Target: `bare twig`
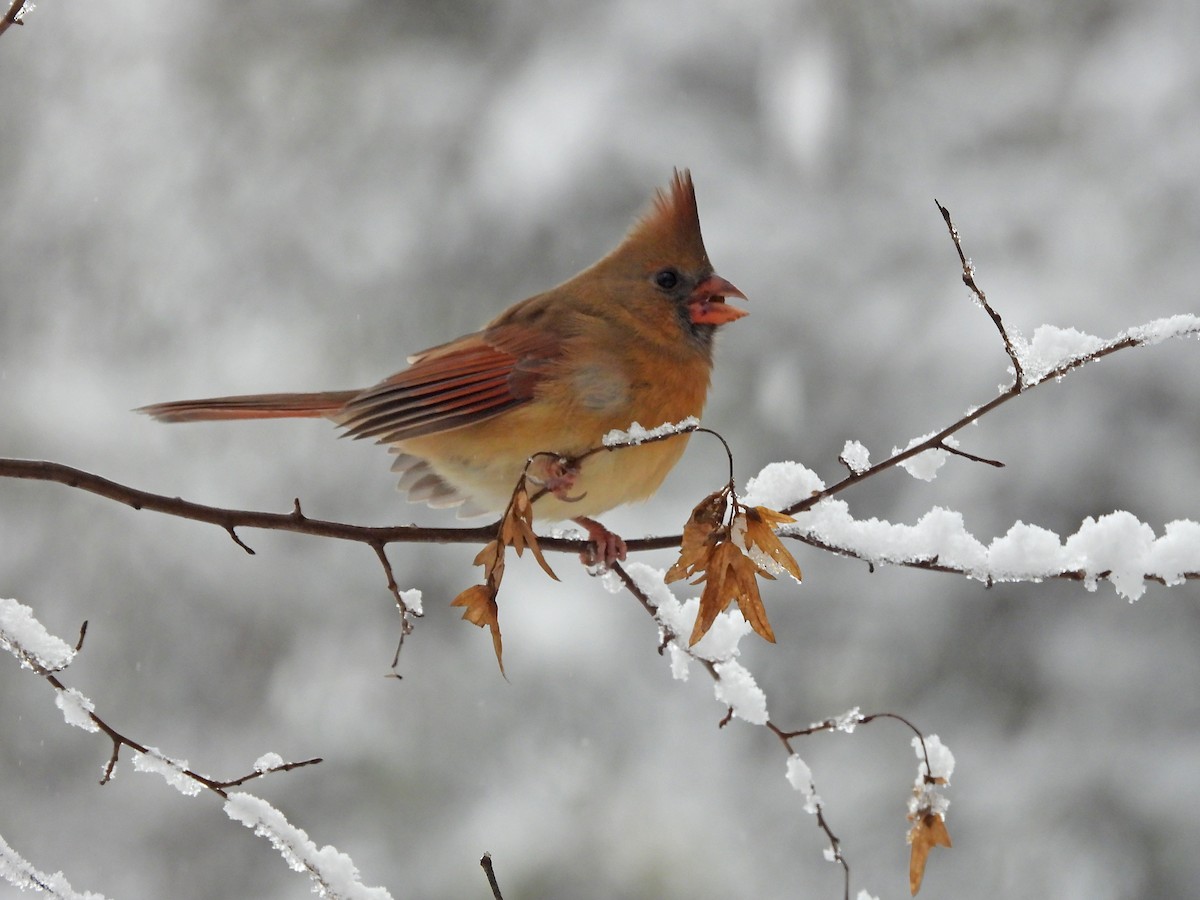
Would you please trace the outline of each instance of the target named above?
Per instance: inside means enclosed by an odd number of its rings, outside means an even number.
[[[1014,345],[999,314],[989,303],[983,291],[976,283],[973,263],[964,253],[958,231],[951,218],[949,211],[935,199],[935,204],[942,215],[948,229],[962,266],[962,279],[964,283],[977,299],[992,320],[1000,334],[1014,371],[1016,385],[1021,385],[1024,380],[1023,369]]]
[[[270,773],[287,771],[320,763],[322,758],[313,758],[307,760],[281,763],[275,766],[254,771],[238,778],[223,781],[217,780],[185,767],[179,767],[180,774],[227,800],[228,790]],[[148,756],[159,756],[155,750],[115,729],[91,709],[86,709],[86,715],[96,729],[105,734],[112,743],[112,750],[99,784],[107,784],[112,778],[122,747],[127,747],[136,753]],[[8,649],[32,671],[44,679],[59,692],[66,694],[71,691],[57,675],[67,667],[69,662],[50,670],[42,665],[37,655],[9,640],[5,642]],[[86,621],[81,629],[75,652],[81,651],[87,627]]]
[[[490,852],[485,852],[480,860],[480,864],[485,873],[494,898],[494,900],[503,900],[500,888],[495,873]]]

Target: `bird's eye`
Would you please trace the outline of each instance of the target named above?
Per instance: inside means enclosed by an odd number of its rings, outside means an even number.
[[[676,287],[679,282],[679,276],[676,270],[671,268],[667,268],[657,272],[654,277],[655,284],[661,289],[666,290],[670,290]]]

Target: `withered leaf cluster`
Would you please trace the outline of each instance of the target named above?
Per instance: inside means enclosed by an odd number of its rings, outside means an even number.
[[[491,632],[495,654],[502,674],[504,670],[502,658],[502,638],[498,620],[498,605],[496,600],[504,573],[506,548],[512,546],[520,557],[526,549],[530,550],[541,567],[551,578],[558,579],[543,555],[532,527],[532,503],[528,491],[526,480],[523,476],[519,481],[497,531],[497,537],[487,543],[476,556],[474,563],[484,567],[484,582],[470,587],[460,593],[450,605],[465,607],[462,618],[480,627],[487,626]]]
[[[688,643],[692,646],[707,633],[718,615],[736,601],[743,616],[757,634],[771,642],[775,641],[758,588],[757,577],[773,579],[778,571],[786,571],[799,581],[802,576],[797,562],[774,532],[777,526],[794,521],[791,517],[765,507],[743,507],[733,498],[733,518],[726,523],[733,489],[727,486],[703,499],[694,509],[684,528],[679,558],[666,574],[666,583],[689,578],[693,584],[704,583],[698,615]]]

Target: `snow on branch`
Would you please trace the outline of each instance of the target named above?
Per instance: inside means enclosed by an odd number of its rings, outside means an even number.
[[[308,872],[321,896],[342,900],[390,900],[390,894],[382,888],[366,888],[359,883],[357,870],[349,858],[332,847],[315,848],[302,830],[290,825],[281,813],[262,800],[243,792],[230,793],[230,789],[272,773],[283,772],[320,763],[320,757],[291,763],[272,751],[258,757],[251,772],[233,780],[219,781],[193,770],[186,760],[175,759],[154,748],[123,735],[96,714],[94,703],[74,688],[68,688],[57,676],[81,648],[87,625],[81,631],[80,643],[73,649],[46,631],[29,607],[10,599],[0,599],[0,645],[56,689],[56,702],[68,723],[92,732],[103,731],[112,742],[113,748],[100,784],[111,781],[122,747],[132,750],[134,770],[158,774],[172,787],[190,797],[207,790],[226,799],[225,810],[231,817],[253,828],[257,834],[267,836],[294,869]],[[0,838],[0,876],[20,888],[39,890],[66,900],[103,900],[99,895],[75,893],[59,872],[49,877],[35,870]]]
[[[55,900],[105,900],[103,895],[88,891],[78,892],[74,890],[61,871],[50,874],[43,873],[27,861],[18,853],[0,835],[0,878],[20,890],[37,892]]]
[[[350,857],[329,845],[319,848],[309,838],[305,831],[289,823],[282,813],[264,800],[248,793],[238,792],[229,796],[224,805],[225,812],[232,819],[254,830],[255,834],[267,838],[292,869],[308,873],[318,894],[331,900],[391,900],[392,896],[385,888],[364,886],[359,879],[359,872]]]
[[[1167,522],[1161,536],[1126,510],[1085,518],[1075,533],[1063,539],[1051,530],[1017,521],[1006,533],[985,544],[966,530],[962,513],[936,506],[912,525],[898,524],[877,518],[855,519],[845,501],[831,498],[817,475],[797,462],[771,463],[747,482],[746,502],[793,509],[796,496],[822,495],[822,499],[793,514],[796,522],[779,527],[779,533],[822,549],[877,564],[891,564],[960,574],[982,582],[1038,582],[1050,578],[1080,580],[1088,590],[1095,590],[1099,581],[1108,580],[1120,595],[1132,601],[1141,598],[1147,581],[1173,586],[1200,577],[1200,523],[1189,520]]]

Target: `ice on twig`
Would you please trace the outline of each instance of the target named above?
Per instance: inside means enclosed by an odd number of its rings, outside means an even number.
[[[870,468],[869,450],[860,442],[855,440],[847,440],[839,457],[840,461],[854,474],[861,474]]]
[[[912,738],[912,745],[919,761],[917,776],[914,783],[913,796],[908,800],[909,814],[914,816],[922,809],[944,817],[951,801],[945,797],[941,789],[949,785],[955,766],[955,760],[953,754],[941,741],[938,735],[930,735],[923,738],[917,737]],[[926,770],[926,755],[930,764]]]
[[[278,768],[284,765],[284,759],[278,753],[268,752],[259,757],[254,763],[253,770],[259,773],[265,773]]]
[[[820,796],[816,793],[810,768],[804,760],[797,754],[793,753],[788,757],[786,765],[786,778],[793,788],[803,794],[805,799],[804,810],[810,814],[816,814],[819,810],[822,802]]]
[[[0,878],[20,890],[42,893],[57,900],[105,900],[103,895],[88,891],[78,892],[73,889],[61,871],[50,874],[43,873],[34,867],[0,837]]]
[[[652,428],[647,428],[634,421],[626,430],[614,429],[605,434],[602,439],[603,446],[610,447],[636,445],[647,441],[661,438],[673,434],[692,431],[699,426],[699,420],[693,415],[675,423],[664,423]]]
[[[1085,333],[1073,328],[1061,328],[1049,325],[1040,325],[1034,332],[1032,339],[1027,342],[1019,338],[1015,340],[1015,348],[1022,367],[1026,386],[1038,383],[1046,378],[1050,373],[1070,363],[1091,355],[1104,348],[1108,342],[1099,337]]]
[[[917,454],[898,464],[916,479],[927,481],[933,481],[936,477],[937,473],[947,460],[949,452],[942,447],[935,447]],[[934,436],[934,432],[917,438],[913,438],[905,448],[893,447],[892,452],[893,456],[927,441]],[[958,441],[952,437],[946,437],[943,442],[946,447],[958,447]]]
[[[95,707],[92,701],[75,688],[57,691],[55,700],[56,704],[63,714],[65,721],[69,724],[89,732],[95,732],[100,729],[92,717]]]
[[[170,785],[184,795],[193,796],[199,793],[203,787],[201,783],[187,774],[188,764],[187,760],[176,760],[162,754],[157,748],[149,747],[145,753],[135,753],[133,760],[133,768],[137,771],[159,774]]]
[[[1127,329],[1125,335],[1146,346],[1154,345],[1171,338],[1189,336],[1200,336],[1200,316],[1188,314],[1181,314],[1155,320]]]
[[[75,654],[74,649],[60,639],[48,633],[44,627],[35,617],[31,608],[13,599],[0,598],[0,646],[14,654],[25,667],[37,670],[42,673],[60,671],[69,665]]]
[[[768,718],[765,694],[757,684],[749,670],[733,659],[714,664],[714,669],[718,677],[714,689],[717,700],[731,709],[734,716],[756,725],[764,725]]]
[[[408,610],[415,616],[419,617],[423,615],[422,602],[422,590],[413,588],[415,589],[401,590],[399,593],[400,599]]]

